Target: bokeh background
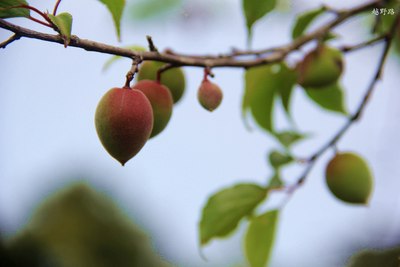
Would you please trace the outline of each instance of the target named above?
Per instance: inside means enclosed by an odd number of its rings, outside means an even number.
[[[132,221],[143,229],[150,238],[154,249],[174,265],[192,267],[245,266],[241,242],[244,225],[228,239],[214,241],[202,250],[209,261],[202,260],[199,253],[197,228],[202,208],[210,194],[238,182],[264,182],[272,174],[266,158],[267,152],[278,145],[261,130],[247,131],[241,119],[240,109],[243,92],[243,69],[215,69],[215,80],[225,92],[221,107],[211,114],[201,108],[196,99],[196,92],[202,77],[202,68],[186,68],[187,90],[181,102],[175,106],[172,119],[164,132],[148,142],[141,152],[123,167],[109,156],[98,141],[94,126],[94,111],[101,96],[112,87],[122,85],[131,62],[125,59],[116,63],[106,72],[102,71],[103,65],[111,56],[24,38],[0,51],[0,231],[4,239],[12,237],[28,224],[34,208],[55,191],[74,182],[86,182],[113,198]],[[399,58],[391,56],[385,68],[384,80],[380,82],[361,121],[355,124],[338,145],[339,150],[354,151],[364,156],[370,164],[376,178],[374,195],[368,207],[354,207],[337,201],[328,192],[323,180],[324,166],[333,153],[328,152],[320,160],[303,187],[298,190],[282,212],[271,266],[343,266],[348,257],[356,251],[365,247],[382,248],[400,244],[400,164],[399,119],[400,115]],[[122,43],[118,43],[110,15],[104,6],[97,1],[63,1],[59,11],[69,11],[74,16],[73,35],[115,45],[146,45],[146,35],[151,35],[160,50],[168,48],[181,52],[198,54],[228,52],[232,47],[245,48],[246,38],[245,24],[239,0],[203,0],[129,1],[122,23]],[[296,146],[295,153],[301,156],[309,155],[330,138],[345,121],[345,117],[329,112],[323,112],[306,98],[299,87],[295,92],[292,104],[294,118],[300,131],[312,133],[312,138]],[[253,48],[260,48],[283,44],[290,41],[290,30],[296,14],[324,3],[337,7],[351,7],[365,1],[282,1],[277,12],[272,13],[255,26]],[[346,72],[343,78],[348,109],[353,112],[372,77],[383,45],[378,45],[346,55]],[[354,44],[368,37],[368,21],[373,19],[372,13],[370,18],[355,19],[337,28],[337,32],[342,36],[339,43]],[[296,165],[284,173],[287,182],[295,182],[302,168]],[[29,0],[30,4],[42,10],[52,9],[54,1]],[[42,31],[48,31],[39,25],[20,19],[12,19],[17,24]],[[282,129],[287,125],[283,112],[277,114],[277,123]],[[0,29],[0,40],[5,40],[11,33]],[[272,196],[271,207],[278,203],[281,195]]]

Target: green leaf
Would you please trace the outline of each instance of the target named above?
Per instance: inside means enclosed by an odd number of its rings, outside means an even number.
[[[255,22],[263,17],[268,13],[272,11],[275,7],[277,2],[276,0],[243,0],[242,5],[244,13],[246,19],[246,23],[248,35],[248,42],[249,44],[251,39],[252,33],[252,27]]]
[[[326,8],[322,7],[317,9],[309,11],[304,13],[299,16],[298,17],[294,25],[292,32],[292,38],[295,39],[301,36],[305,31],[308,27],[317,17],[325,12],[325,9]]]
[[[219,237],[224,237],[231,233],[237,226],[239,222],[243,217],[251,215],[256,206],[265,198],[267,193],[265,189],[255,184],[239,184],[232,187],[224,189],[211,196],[203,209],[200,224],[200,241],[201,245],[207,244],[212,238]]]
[[[291,118],[290,105],[291,98],[293,91],[295,83],[296,85],[297,78],[297,74],[295,70],[290,68],[284,63],[280,65],[281,67],[277,77],[277,81],[276,81],[279,94],[278,95],[280,98],[283,106],[289,118]]]
[[[275,150],[274,150],[270,152],[268,157],[271,165],[274,169],[277,169],[284,165],[286,165],[293,162],[293,160],[294,160],[292,156],[286,153],[283,153],[279,151]]]
[[[268,132],[272,133],[274,132],[273,121],[274,101],[276,94],[280,97],[285,108],[289,113],[290,109],[290,100],[293,87],[296,81],[296,73],[287,67],[285,63],[278,64],[270,65],[252,68],[246,71],[245,76],[245,92],[242,104],[242,111],[243,117],[246,117],[247,111],[250,110],[253,117],[259,126]]]
[[[15,8],[18,6],[24,5],[28,5],[28,3],[24,0],[1,0],[0,3],[0,18],[24,17],[29,17],[30,15],[30,10],[26,8]]]
[[[274,188],[278,188],[284,186],[284,183],[281,178],[280,174],[278,170],[276,170],[274,174],[270,180],[268,186],[269,189]]]
[[[112,15],[113,19],[115,25],[118,38],[119,40],[120,38],[120,23],[124,8],[125,8],[125,0],[98,0],[101,2],[107,7],[109,11]]]
[[[279,210],[272,210],[254,218],[252,218],[245,237],[245,251],[246,257],[251,267],[265,267],[269,261],[273,246],[274,242],[278,219],[279,214]]]
[[[123,58],[124,57],[118,56],[112,56],[111,58],[107,60],[103,66],[103,71],[107,71],[111,66],[112,65],[117,61]],[[144,46],[133,45],[131,46],[124,47],[124,48],[133,50],[134,51],[142,52],[146,51],[146,48],[142,47]]]
[[[283,146],[288,148],[292,145],[299,141],[300,141],[305,138],[307,138],[307,135],[302,134],[292,131],[282,131],[284,132],[276,133],[275,136],[278,140]]]
[[[336,84],[335,84],[315,89],[311,88],[305,89],[307,96],[321,107],[327,110],[337,112],[346,115],[347,113],[344,102],[344,94],[343,90],[340,85]]]
[[[64,41],[64,46],[66,47],[70,44],[72,25],[73,19],[71,14],[67,13],[63,12],[65,13],[61,13],[56,16],[54,16],[50,14],[48,14],[48,16],[51,21],[57,28],[57,29],[61,36]]]
[[[175,9],[178,13],[180,8],[183,4],[183,0],[143,0],[139,1],[135,1],[135,2],[130,9],[134,19],[138,20],[151,19],[159,18],[161,16],[165,14],[171,14]]]

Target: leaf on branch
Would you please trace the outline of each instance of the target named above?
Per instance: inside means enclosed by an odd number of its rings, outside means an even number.
[[[335,84],[324,87],[316,89],[310,88],[305,89],[307,96],[313,101],[321,107],[327,110],[340,113],[344,115],[348,114],[345,106],[344,99],[344,92],[342,88],[339,84]]]
[[[265,267],[269,261],[270,257],[273,247],[277,226],[279,211],[277,210],[273,210],[265,213],[261,215],[251,219],[245,238],[245,251],[246,257],[251,267]]]
[[[274,9],[276,5],[277,1],[275,0],[243,0],[242,5],[244,14],[246,19],[246,23],[248,35],[248,44],[250,44],[250,42],[252,35],[252,27],[255,22],[263,17]]]
[[[286,153],[283,153],[279,151],[275,150],[274,150],[270,152],[268,157],[271,165],[274,169],[278,169],[283,166],[293,162],[294,160],[294,158],[290,155]]]
[[[324,13],[326,9],[323,7],[317,9],[306,12],[298,16],[298,17],[294,25],[292,32],[292,38],[295,39],[301,36],[312,22],[320,15]]]
[[[107,60],[103,66],[103,71],[107,71],[115,62],[123,58],[124,57],[118,56],[112,56],[111,58]],[[146,51],[146,48],[142,47],[144,46],[135,45],[131,45],[133,46],[128,46],[123,48],[129,49],[135,51],[142,52]]]
[[[200,224],[200,241],[201,245],[205,245],[212,239],[218,237],[224,237],[234,231],[241,219],[250,215],[256,207],[267,195],[267,191],[263,188],[255,184],[238,184],[232,187],[224,189],[211,196],[203,209]]]
[[[73,19],[71,14],[64,12],[65,13],[61,13],[56,16],[49,14],[48,15],[48,16],[51,21],[57,28],[57,29],[61,36],[64,41],[64,46],[66,47],[70,44],[72,25]]]
[[[28,5],[28,3],[24,0],[1,0],[0,3],[0,18],[4,18],[23,17],[29,17],[30,15],[30,10],[26,8],[15,8],[22,5]]]
[[[242,109],[243,117],[246,118],[247,111],[250,110],[253,117],[259,126],[268,132],[274,133],[273,121],[274,101],[276,96],[280,97],[284,106],[286,111],[289,112],[290,108],[289,107],[292,90],[296,80],[296,74],[283,63],[280,64],[268,65],[249,69],[245,74],[245,92],[242,104]]]
[[[116,30],[118,39],[120,40],[120,23],[124,8],[125,8],[125,0],[98,0],[106,6],[111,14],[112,15]]]
[[[275,136],[278,140],[284,147],[288,148],[297,142],[298,142],[308,137],[308,135],[299,133],[294,131],[282,131],[284,132],[276,133]]]
[[[271,178],[268,184],[268,188],[270,189],[274,188],[278,188],[284,186],[284,183],[281,178],[280,174],[278,170],[276,170],[274,174]]]

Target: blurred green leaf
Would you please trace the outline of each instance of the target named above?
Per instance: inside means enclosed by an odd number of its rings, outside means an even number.
[[[265,267],[269,261],[270,257],[273,247],[276,231],[279,213],[279,210],[273,210],[265,213],[261,215],[251,219],[245,238],[245,251],[246,257],[251,267]]]
[[[72,25],[73,19],[71,14],[64,12],[65,13],[61,13],[56,16],[54,16],[50,14],[48,14],[48,16],[51,21],[57,28],[61,36],[64,41],[64,46],[66,47],[70,44]]]
[[[280,69],[278,73],[276,74],[277,76],[277,80],[276,80],[278,91],[278,95],[280,98],[287,115],[291,118],[290,105],[292,95],[294,87],[296,83],[297,78],[297,74],[295,70],[294,69],[290,69],[286,64],[282,63],[281,65],[280,63]]]
[[[72,266],[76,267],[87,266],[120,267],[143,266],[170,266],[153,250],[149,238],[108,198],[102,193],[96,191],[85,184],[76,184],[47,199],[35,212],[27,227],[11,241],[8,248],[9,254],[16,262],[24,264],[18,266],[46,266],[59,267]]]
[[[244,14],[246,19],[246,23],[248,35],[248,42],[249,44],[252,36],[252,27],[255,22],[263,17],[274,9],[276,5],[277,1],[275,0],[242,0],[242,5]]]
[[[293,160],[294,160],[292,156],[286,153],[281,152],[276,150],[274,150],[270,152],[268,157],[271,165],[274,169],[277,169],[283,166],[293,162]]]
[[[115,62],[123,58],[124,57],[118,56],[112,56],[111,58],[107,60],[103,66],[103,71],[107,71]],[[142,52],[146,51],[146,48],[142,47],[144,46],[133,45],[132,46],[128,46],[123,48],[134,50],[132,51],[137,51]]]
[[[251,214],[257,205],[265,198],[267,193],[265,189],[255,184],[238,184],[232,187],[224,189],[211,196],[203,209],[200,224],[200,239],[201,245],[207,244],[212,238],[219,237],[224,237],[231,233],[235,229],[242,218]]]
[[[273,120],[274,102],[276,94],[280,97],[287,112],[289,112],[289,106],[292,89],[296,80],[296,74],[283,63],[277,64],[252,68],[246,71],[245,76],[245,93],[243,98],[242,107],[243,116],[245,117],[249,109],[253,117],[259,126],[268,132],[274,133]]]
[[[120,40],[121,35],[120,30],[120,25],[121,19],[125,5],[125,0],[98,0],[102,3],[107,7],[112,16],[115,26],[117,34],[118,39]]]
[[[388,249],[371,250],[373,249],[364,250],[352,256],[350,260],[346,266],[349,267],[398,267],[399,263],[400,247],[396,247]]]
[[[295,22],[292,32],[292,38],[295,39],[301,36],[305,31],[308,27],[317,17],[325,12],[325,9],[326,8],[322,7],[314,10],[308,11],[298,16],[296,21]]]
[[[139,20],[154,18],[158,17],[164,13],[168,12],[182,5],[182,0],[143,0],[139,1],[135,1],[131,8],[130,9],[134,19]]]
[[[291,131],[282,131],[284,132],[276,133],[275,135],[279,142],[284,146],[288,148],[289,147],[297,142],[303,140],[301,139],[307,138],[307,135],[298,133],[299,132]]]
[[[30,15],[30,10],[26,8],[11,8],[17,6],[24,5],[28,5],[27,1],[23,0],[1,0],[0,3],[0,18],[24,17],[29,17]]]
[[[282,180],[280,175],[279,170],[275,170],[275,172],[273,176],[271,178],[268,185],[268,188],[276,188],[284,186],[284,182]]]
[[[334,84],[328,86],[314,89],[310,88],[305,89],[307,96],[321,107],[327,110],[337,112],[346,115],[347,112],[344,101],[344,93],[342,87],[338,84]]]

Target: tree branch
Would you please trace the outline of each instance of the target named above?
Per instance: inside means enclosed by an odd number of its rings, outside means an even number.
[[[174,65],[185,66],[210,67],[210,68],[223,67],[249,68],[257,66],[279,62],[283,60],[291,52],[300,48],[304,45],[311,41],[319,38],[338,25],[357,14],[376,6],[379,2],[374,1],[346,10],[338,12],[336,18],[312,32],[306,35],[299,37],[289,44],[274,48],[269,48],[261,50],[241,51],[233,51],[232,53],[223,55],[197,56],[192,56],[169,52],[159,53],[155,51],[145,52],[134,51],[97,42],[91,40],[81,39],[76,36],[72,36],[69,46],[80,48],[90,51],[103,53],[135,59],[152,60],[167,63]],[[15,25],[0,18],[0,27],[13,32],[19,36],[29,38],[56,43],[64,44],[64,40],[58,35],[47,34],[35,31]],[[243,55],[254,55],[258,57],[254,59],[239,59],[238,57]]]
[[[0,48],[6,48],[6,46],[19,39],[20,39],[20,36],[17,34],[13,34],[12,36],[3,42],[0,43]]]

